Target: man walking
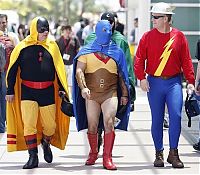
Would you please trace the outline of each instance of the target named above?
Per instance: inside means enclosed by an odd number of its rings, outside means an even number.
[[[152,15],[153,29],[150,31],[145,33],[141,39],[136,54],[136,58],[134,66],[136,76],[140,81],[140,85],[142,90],[147,92],[148,99],[151,111],[152,119],[152,124],[151,131],[154,143],[156,154],[156,158],[154,162],[154,167],[164,167],[163,146],[163,125],[165,106],[166,103],[169,113],[169,146],[170,148],[167,160],[174,168],[184,168],[184,163],[180,160],[178,152],[178,145],[181,129],[181,114],[183,102],[182,85],[182,71],[188,83],[187,89],[194,90],[194,84],[195,80],[193,67],[187,41],[183,33],[176,29],[171,27],[172,14],[174,14],[172,10],[174,9],[168,3],[160,2],[154,5],[151,10]],[[148,74],[146,79],[146,73]]]

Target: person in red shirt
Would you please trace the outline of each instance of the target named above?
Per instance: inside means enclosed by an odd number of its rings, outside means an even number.
[[[134,66],[135,74],[140,81],[140,85],[142,90],[147,92],[148,99],[151,111],[152,121],[151,131],[156,153],[156,158],[154,162],[154,167],[164,167],[163,149],[164,151],[163,142],[163,125],[165,106],[166,103],[169,113],[169,146],[170,148],[167,160],[174,168],[184,168],[184,163],[180,160],[178,152],[178,144],[181,131],[181,115],[183,102],[182,83],[182,72],[188,82],[187,89],[193,91],[195,82],[193,66],[187,40],[182,32],[175,28],[171,27],[172,16],[174,8],[168,4],[163,2],[159,2],[154,5],[151,10],[152,15],[153,29],[145,33],[140,40],[136,55]]]

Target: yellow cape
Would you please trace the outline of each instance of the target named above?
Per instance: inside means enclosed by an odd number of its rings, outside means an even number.
[[[29,46],[34,45],[40,45],[44,47],[51,55],[53,59],[54,65],[59,79],[68,97],[68,88],[65,69],[61,54],[57,45],[54,41],[48,38],[43,41],[37,41],[38,34],[37,29],[37,24],[38,16],[32,20],[30,28],[30,35],[28,36],[15,47],[11,54],[9,68],[8,66],[7,76],[10,69],[17,60],[21,50]],[[14,102],[10,103],[7,102],[7,113],[6,111],[7,117],[7,135],[12,136],[7,138],[8,143],[7,148],[8,152],[14,151],[27,150],[27,146],[26,146],[24,137],[23,124],[21,114],[21,86],[20,71],[19,67],[16,79],[16,83],[14,88],[15,92],[15,98]],[[55,92],[56,116],[56,129],[55,133],[52,137],[51,144],[58,148],[64,150],[66,142],[68,137],[69,131],[70,118],[61,112],[60,108],[61,104],[61,100],[58,94],[58,83],[56,78],[54,82]],[[37,135],[39,145],[42,137],[42,127],[39,119],[37,125],[38,130]]]

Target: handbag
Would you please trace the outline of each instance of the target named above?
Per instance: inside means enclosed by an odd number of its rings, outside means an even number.
[[[200,113],[200,107],[199,102],[197,98],[197,95],[194,93],[190,95],[188,94],[187,94],[185,102],[185,111],[189,121],[188,122],[188,127],[191,127],[191,118],[199,115]]]
[[[74,116],[73,107],[73,105],[65,95],[66,94],[59,94],[62,99],[61,106],[61,111],[66,115],[70,117]]]

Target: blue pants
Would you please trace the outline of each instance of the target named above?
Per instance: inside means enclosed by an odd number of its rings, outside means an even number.
[[[166,80],[161,78],[150,76],[148,76],[148,78],[150,89],[148,93],[147,94],[152,116],[152,122],[151,131],[156,151],[164,150],[163,145],[163,124],[165,108],[165,104],[167,104],[167,106],[169,114],[169,141],[170,149],[173,149],[178,148],[178,144],[181,130],[181,116],[183,101],[182,84],[182,80],[181,76],[179,76],[169,79]]]
[[[5,132],[5,128],[6,114],[6,102],[5,98],[6,94],[6,80],[5,82],[6,73],[4,72],[0,72],[0,133],[1,133]]]

